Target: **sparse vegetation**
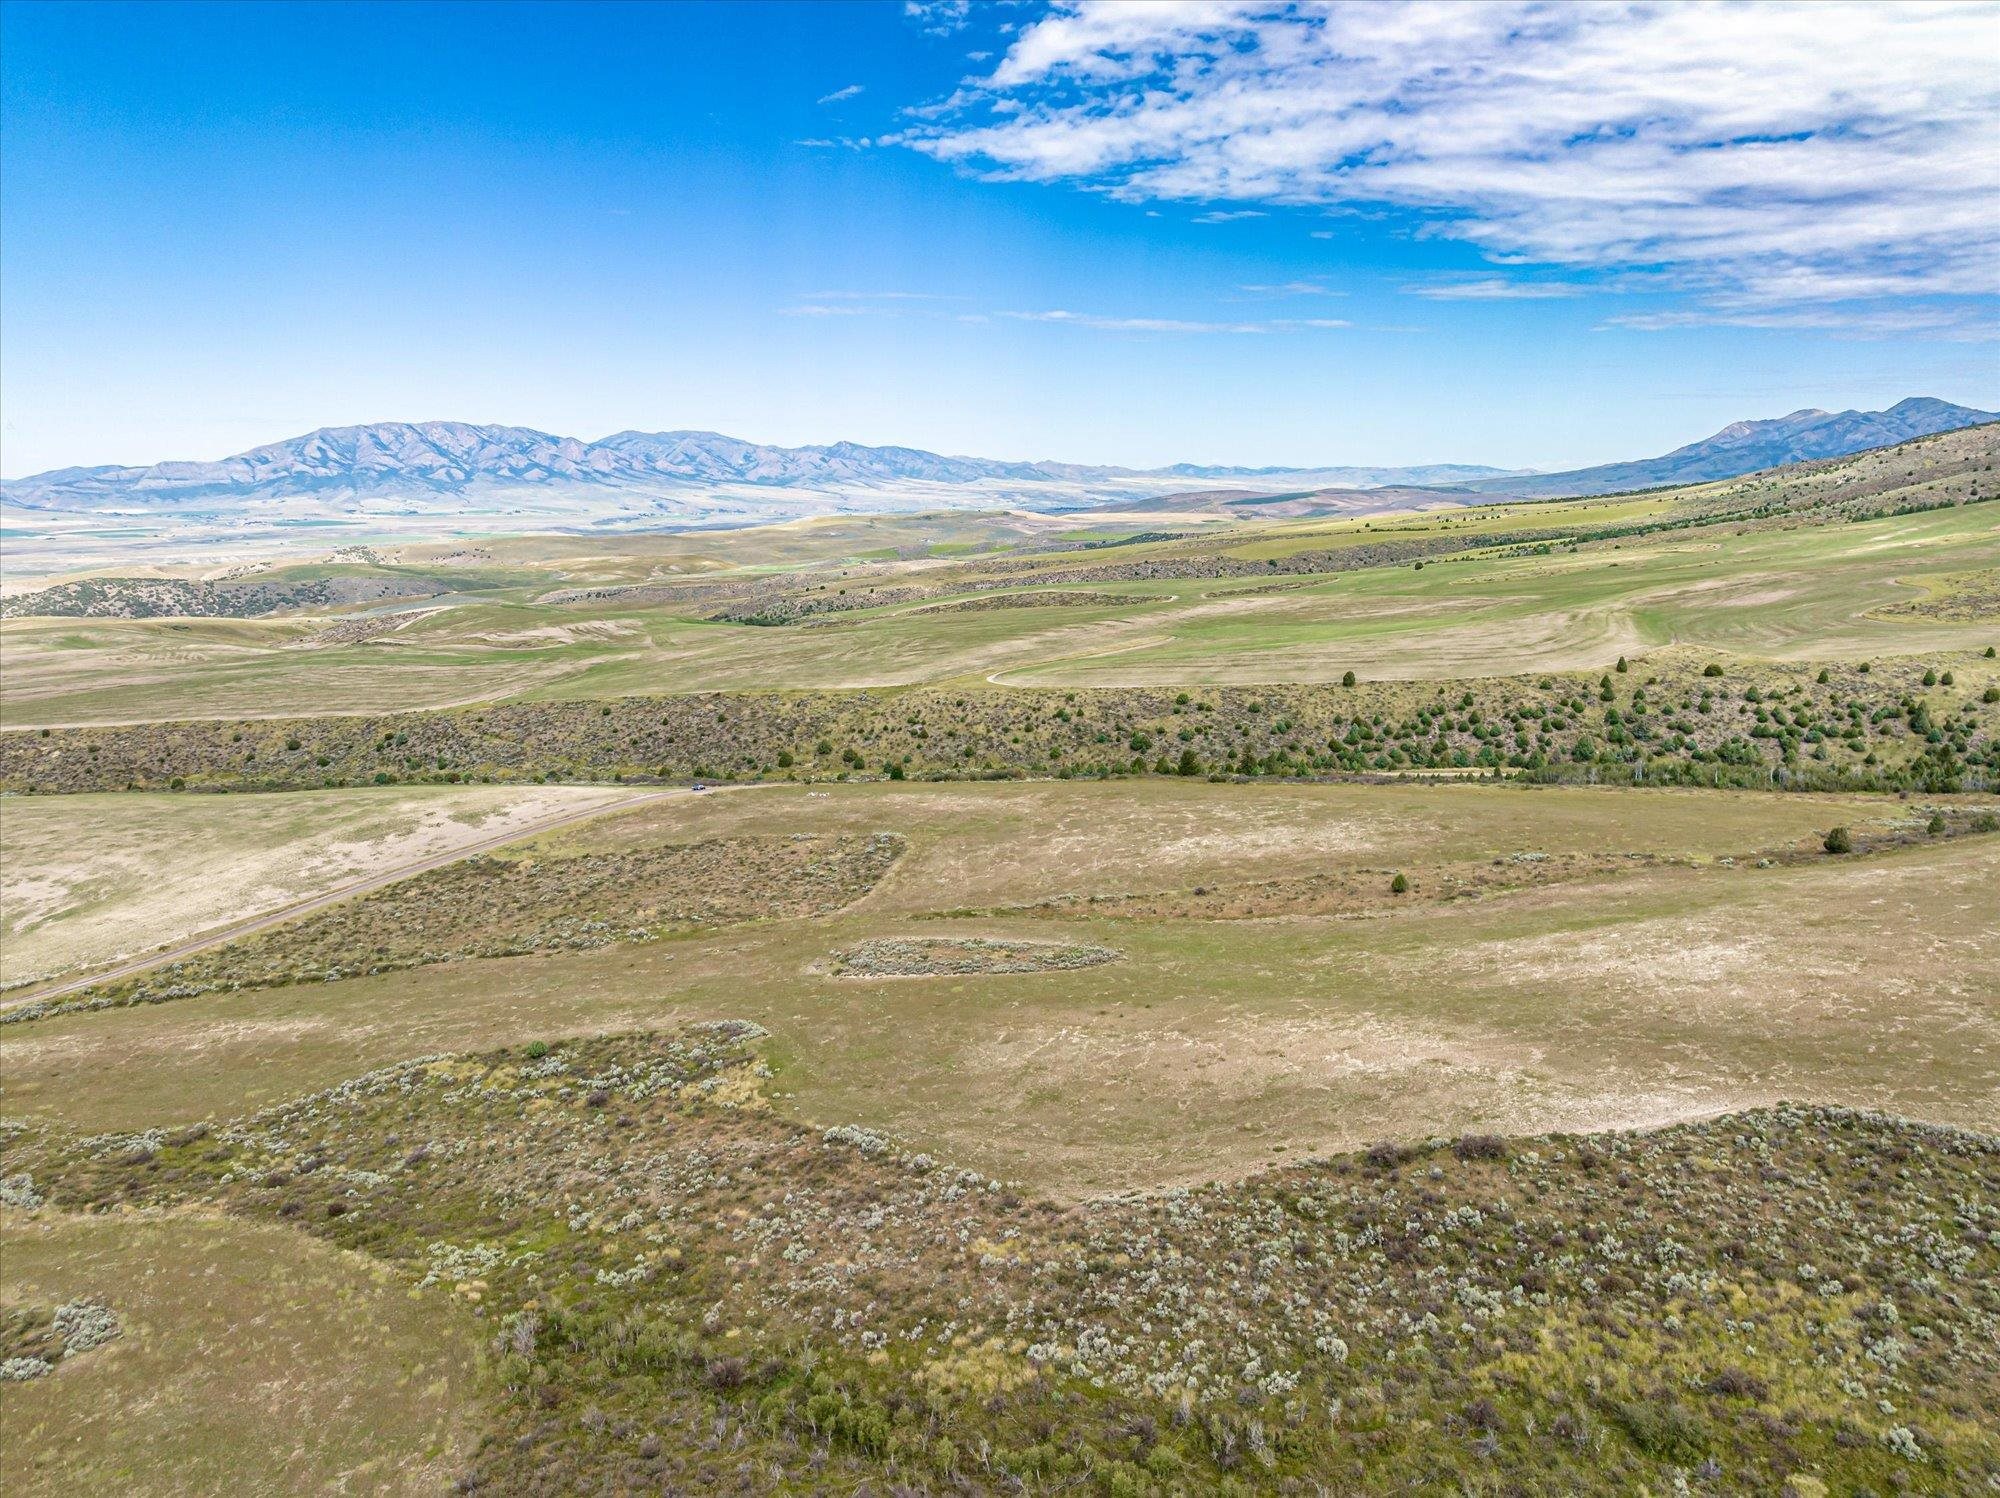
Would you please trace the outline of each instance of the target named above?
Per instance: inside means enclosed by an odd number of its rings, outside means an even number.
[[[1302,1483],[1388,1493],[1449,1473],[1549,1490],[1671,1486],[1676,1471],[1723,1490],[1775,1491],[1796,1473],[1857,1487],[1969,1492],[2000,1464],[2000,1438],[1985,1415],[1999,1402],[2000,1148],[1991,1138],[1835,1109],[1783,1106],[1659,1132],[1505,1141],[1482,1135],[1301,1165],[1233,1185],[1053,1208],[862,1128],[803,1128],[770,1117],[755,1028],[721,1024],[688,1032],[567,1043],[536,1061],[508,1051],[399,1065],[188,1140],[35,1138],[24,1149],[53,1210],[205,1203],[298,1228],[390,1264],[424,1299],[476,1314],[491,1341],[492,1430],[464,1460],[467,1483],[507,1489],[704,1482],[720,1462],[740,1467],[750,1492],[870,1482],[963,1483],[977,1490],[1268,1491]]]
[[[1165,529],[1016,515],[853,517],[703,535],[510,540],[181,579],[67,581],[7,602],[8,966],[0,1175],[0,1396],[27,1490],[1191,1494],[1961,1494],[2000,1484],[2000,1084],[1990,900],[2000,867],[1991,469],[2000,426],[1728,482],[1572,501]],[[659,795],[633,789],[694,779],[788,788]],[[221,942],[249,906],[294,917]],[[349,604],[436,596],[434,606],[328,616]],[[491,817],[540,830],[501,848]]]

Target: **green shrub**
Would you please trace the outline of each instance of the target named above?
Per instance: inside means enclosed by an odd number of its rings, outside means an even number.
[[[1825,836],[1823,840],[1824,849],[1828,854],[1837,855],[1847,854],[1852,851],[1852,842],[1849,830],[1846,826],[1834,826]]]
[[[1659,1459],[1679,1461],[1699,1457],[1704,1448],[1700,1424],[1682,1407],[1668,1399],[1622,1401],[1612,1407],[1612,1416],[1642,1452]]]
[[[1404,874],[1399,872],[1393,878],[1390,885],[1390,893],[1399,895],[1407,892],[1409,888],[1409,882]]]
[[[1356,685],[1357,679],[1356,674],[1353,670],[1348,670],[1343,673],[1342,682],[1343,687],[1352,687]]]

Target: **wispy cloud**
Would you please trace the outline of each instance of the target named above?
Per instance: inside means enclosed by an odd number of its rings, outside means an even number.
[[[843,87],[819,98],[816,103],[823,106],[839,103],[855,97],[864,92],[865,86],[857,83]]]
[[[969,24],[971,9],[970,0],[905,0],[903,11],[905,17],[915,22],[929,35],[944,36],[957,32]]]
[[[1259,210],[1217,210],[1198,215],[1191,221],[1197,224],[1219,224],[1266,217],[1266,213]]]
[[[810,300],[821,301],[887,302],[904,301],[946,301],[964,299],[951,294],[904,290],[835,290],[809,293]]]
[[[1269,0],[1143,5],[1070,0],[1021,30],[990,72],[893,140],[988,176],[1073,184],[1133,201],[1203,204],[1203,223],[1276,205],[1399,210],[1504,262],[1564,266],[1595,273],[1652,270],[1716,307],[1781,306],[1860,298],[1989,297],[2000,291],[2000,71],[1993,64],[2000,5],[1651,4],[1433,3],[1311,4]]]
[[[803,317],[841,317],[864,316],[879,313],[881,309],[858,303],[848,302],[833,303],[825,302],[808,302],[785,307],[778,309],[781,315]]]
[[[866,150],[874,144],[868,137],[812,137],[797,139],[794,144],[803,148],[823,149]]]
[[[922,315],[936,316],[943,310],[936,305],[966,300],[954,294],[907,290],[861,290],[843,289],[804,292],[796,303],[778,309],[781,315],[805,317],[852,317]]]
[[[1489,301],[1562,299],[1582,295],[1588,288],[1571,283],[1512,280],[1497,277],[1466,281],[1442,281],[1403,286],[1404,294],[1435,300],[1478,300]]]
[[[1181,334],[1256,335],[1306,329],[1338,329],[1351,326],[1346,320],[1317,318],[1240,321],[1213,321],[1150,317],[1121,317],[1052,309],[1036,311],[1005,311],[997,315],[1008,319],[1062,324],[1104,331]]]
[[[1345,295],[1345,292],[1314,281],[1296,280],[1288,282],[1273,284],[1246,284],[1237,288],[1242,292],[1253,295],[1284,297],[1303,297],[1307,296],[1328,297]]]
[[[1862,307],[1835,305],[1814,307],[1762,310],[1703,308],[1615,316],[1605,319],[1599,328],[1652,332],[1714,326],[1781,331],[1817,331],[1861,339],[1882,339],[1920,334],[1950,342],[2000,342],[2000,320],[1981,308],[1958,305],[1913,305]]]

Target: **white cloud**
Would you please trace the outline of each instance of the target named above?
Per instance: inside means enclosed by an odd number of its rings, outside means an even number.
[[[1289,282],[1273,284],[1246,284],[1239,287],[1240,291],[1254,295],[1277,296],[1341,296],[1347,293],[1314,281],[1298,280]]]
[[[884,310],[860,303],[848,302],[834,303],[819,302],[799,304],[779,309],[781,315],[807,317],[838,317],[870,315]]]
[[[800,294],[799,302],[777,309],[781,315],[807,317],[935,316],[941,311],[927,304],[960,301],[964,298],[948,294],[901,290],[820,290]]]
[[[816,301],[925,301],[958,300],[962,299],[948,294],[900,290],[834,290],[809,293],[809,299]]]
[[[823,106],[842,102],[855,97],[864,92],[864,84],[851,84],[819,98],[816,103]]]
[[[1542,300],[1574,297],[1589,289],[1571,283],[1510,280],[1496,277],[1466,281],[1442,281],[1402,287],[1405,294],[1436,300]]]
[[[1216,210],[1196,216],[1192,221],[1198,224],[1219,224],[1266,217],[1265,213],[1259,210]]]
[[[1076,0],[1023,28],[990,73],[896,140],[944,160],[996,177],[1077,184],[1135,201],[1402,209],[1504,261],[1598,270],[1658,269],[1719,305],[1764,306],[1855,298],[1989,295],[2000,289],[2000,5],[1974,4],[1614,3],[1271,3],[1267,0],[1161,0],[1145,5]]]
[[[1608,317],[1599,328],[1649,332],[1717,326],[1789,331],[1821,331],[1864,339],[1900,337],[1917,334],[1952,342],[1982,342],[2000,339],[2000,323],[1978,309],[1961,306],[1911,305],[1854,307],[1839,305],[1765,310],[1694,309]]]
[[[902,10],[905,17],[915,22],[928,34],[936,36],[948,35],[964,28],[969,22],[971,7],[970,0],[906,0]]]
[[[1010,319],[1061,324],[1106,331],[1200,334],[1254,335],[1303,329],[1337,329],[1351,326],[1346,320],[1315,318],[1226,322],[1147,317],[1118,317],[1054,309],[1039,311],[1006,311],[997,315]]]

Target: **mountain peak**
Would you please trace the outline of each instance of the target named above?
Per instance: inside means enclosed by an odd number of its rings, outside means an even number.
[[[1831,458],[2000,419],[2000,414],[1961,406],[1932,397],[1909,397],[1882,411],[1830,411],[1805,407],[1781,417],[1736,421],[1705,438],[1656,458],[1542,475],[1523,480],[1481,480],[1470,486],[1478,491],[1538,498],[1599,494],[1671,484],[1707,482],[1797,462]]]

